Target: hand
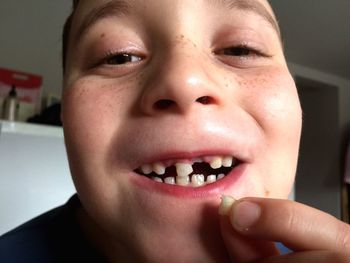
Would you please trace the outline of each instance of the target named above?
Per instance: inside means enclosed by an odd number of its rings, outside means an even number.
[[[292,201],[260,198],[244,198],[234,203],[228,213],[228,216],[221,216],[221,232],[228,251],[233,262],[264,262],[268,263],[279,262],[333,262],[350,262],[350,226],[338,220],[332,216],[316,209]],[[280,242],[295,252],[285,255],[279,255],[278,251],[275,247],[274,242]]]

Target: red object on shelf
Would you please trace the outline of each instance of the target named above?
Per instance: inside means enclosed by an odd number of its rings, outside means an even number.
[[[15,86],[19,100],[23,102],[32,103],[36,105],[40,105],[40,95],[42,83],[42,76],[32,74],[3,68],[0,68],[0,97],[5,98],[8,94],[13,86]]]

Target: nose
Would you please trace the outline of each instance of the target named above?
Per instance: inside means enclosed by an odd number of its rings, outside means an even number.
[[[169,113],[187,114],[192,110],[199,107],[212,107],[221,104],[220,92],[220,88],[216,85],[207,63],[203,57],[198,56],[194,56],[185,52],[180,51],[164,57],[155,61],[147,82],[145,85],[141,99],[141,105],[142,111],[149,115]]]

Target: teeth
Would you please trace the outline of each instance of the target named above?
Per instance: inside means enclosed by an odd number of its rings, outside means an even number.
[[[216,175],[209,175],[207,178],[206,182],[208,183],[212,183],[216,181]]]
[[[216,169],[221,168],[222,166],[222,161],[223,161],[222,157],[217,157],[219,156],[215,157],[209,162],[211,163],[209,163],[211,168]]]
[[[198,157],[199,158],[194,158],[192,159],[193,163],[202,163],[203,161],[203,159]]]
[[[225,174],[214,175],[216,174],[208,175],[206,179],[203,174],[194,174],[191,176],[189,175],[193,173],[193,169],[192,165],[195,163],[200,163],[205,162],[209,164],[212,169],[218,169],[222,167],[228,168],[235,164],[236,160],[233,156],[206,156],[202,157],[196,157],[189,161],[185,160],[178,160],[178,163],[173,164],[175,162],[170,160],[165,162],[156,162],[152,164],[144,164],[139,168],[139,172],[141,172],[145,175],[156,175],[150,179],[158,182],[162,182],[173,185],[175,184],[183,186],[189,186],[198,187],[207,184],[213,183],[225,177]],[[167,177],[163,180],[161,175],[165,175],[166,167],[170,166],[175,165],[177,176],[175,177]]]
[[[203,174],[195,174],[193,175],[192,176],[191,181],[193,186],[196,187],[202,186],[205,182],[205,178]]]
[[[175,178],[173,177],[168,177],[164,179],[164,183],[174,185],[175,183]]]
[[[149,164],[144,164],[146,165],[142,165],[141,168],[142,173],[147,175],[151,173],[152,173],[153,170],[151,165]]]
[[[163,183],[163,180],[161,178],[157,177],[152,177],[153,180],[157,182]]]
[[[225,174],[220,174],[217,176],[217,180],[219,180],[225,177]]]
[[[233,163],[233,157],[229,156],[227,156],[223,158],[222,161],[222,166],[227,167],[231,167]]]
[[[176,163],[175,165],[178,177],[183,177],[187,176],[193,172],[193,169],[191,164],[185,163]]]
[[[177,176],[176,179],[176,184],[183,186],[187,186],[189,184],[190,180],[189,181],[189,176]]]
[[[165,174],[165,168],[166,168],[162,163],[158,162],[159,163],[154,163],[153,166],[153,170],[156,174],[161,175]]]

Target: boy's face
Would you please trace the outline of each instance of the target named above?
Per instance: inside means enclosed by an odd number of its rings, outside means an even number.
[[[68,153],[72,174],[82,203],[94,220],[109,229],[118,229],[118,235],[126,234],[128,226],[141,235],[157,235],[157,230],[171,233],[171,229],[196,228],[204,219],[203,214],[206,207],[218,205],[221,194],[229,194],[235,197],[252,196],[286,198],[293,183],[295,173],[301,125],[301,112],[295,85],[286,65],[274,16],[267,2],[258,0],[233,1],[225,0],[160,0],[104,1],[82,0],[73,21],[68,54],[62,114]],[[174,165],[186,162],[184,168],[188,168],[198,159],[205,162],[193,165],[196,174],[203,174],[206,181],[214,180],[212,175],[225,174],[223,179],[200,187],[172,185],[155,181],[150,177],[166,168],[165,174],[156,176],[180,184],[187,180],[186,176],[178,176]],[[229,168],[213,169],[206,163],[223,156],[236,158],[236,164]],[[189,176],[189,180],[193,177],[194,184],[201,184],[202,176]],[[145,175],[150,167],[154,172],[149,176]]]

